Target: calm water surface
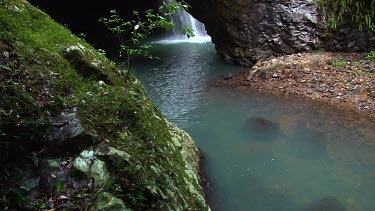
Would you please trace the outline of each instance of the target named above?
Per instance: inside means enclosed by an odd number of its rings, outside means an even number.
[[[226,64],[216,55],[213,44],[175,43],[177,44],[154,44],[154,53],[162,59],[155,61],[144,61],[136,65],[136,75],[145,85],[152,100],[158,105],[165,116],[192,135],[206,155],[206,172],[209,178],[208,196],[212,210],[343,210],[375,210],[375,123],[339,109],[317,104],[313,101],[291,98],[264,95],[210,86],[212,80],[223,78],[228,73],[244,72],[246,68]]]

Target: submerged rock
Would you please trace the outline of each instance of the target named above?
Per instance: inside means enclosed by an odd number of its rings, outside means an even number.
[[[333,197],[325,197],[312,202],[303,207],[300,211],[345,211],[347,210],[341,202],[337,199]]]
[[[254,137],[257,141],[271,141],[275,140],[275,139],[280,132],[280,129],[278,124],[267,119],[260,117],[250,117],[246,122],[243,128],[243,131],[246,136],[250,136]]]
[[[251,117],[246,123],[246,127],[250,128],[250,129],[266,131],[276,130],[279,129],[279,126],[275,123],[271,121],[261,117]]]

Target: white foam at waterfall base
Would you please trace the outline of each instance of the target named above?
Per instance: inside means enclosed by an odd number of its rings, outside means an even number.
[[[172,19],[173,22],[176,23],[177,27],[171,30],[167,36],[161,40],[153,42],[156,43],[167,43],[165,44],[172,43],[204,43],[211,42],[211,38],[206,32],[204,24],[200,22],[190,15],[189,13],[185,11],[179,10],[175,16]],[[181,29],[183,25],[189,27],[193,30],[194,36],[189,38],[185,35],[182,34]]]
[[[179,36],[181,37],[172,36],[167,38],[161,39],[163,40],[154,41],[153,43],[173,44],[174,43],[204,43],[211,42],[211,37],[207,35],[208,36],[198,36],[200,35],[188,38],[185,36]]]

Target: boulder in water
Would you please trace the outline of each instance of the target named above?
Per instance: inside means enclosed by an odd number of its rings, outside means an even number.
[[[332,197],[326,197],[313,201],[301,209],[301,211],[345,211],[346,209],[343,204],[340,203],[336,198]]]
[[[252,136],[256,138],[256,140],[263,141],[270,141],[274,140],[277,135],[280,131],[279,126],[277,123],[273,122],[270,120],[260,117],[250,117],[246,122],[243,129],[245,134],[248,135]]]
[[[246,123],[246,127],[248,127],[250,129],[266,131],[271,131],[276,129],[277,131],[279,128],[279,126],[275,123],[271,121],[261,117],[253,117],[249,119],[248,120]]]

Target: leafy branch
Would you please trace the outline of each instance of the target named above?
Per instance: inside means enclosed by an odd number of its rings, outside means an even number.
[[[163,29],[167,31],[175,27],[177,25],[172,21],[172,17],[180,10],[186,10],[190,7],[183,1],[178,1],[174,0],[168,3],[163,1],[162,5],[155,11],[151,9],[147,10],[142,14],[137,11],[133,11],[133,16],[132,20],[125,20],[118,14],[116,10],[110,10],[110,18],[102,18],[98,21],[106,25],[108,29],[121,43],[118,57],[119,65],[127,70],[125,81],[128,80],[129,73],[132,68],[134,60],[139,57],[154,59],[157,58],[149,53],[149,49],[151,46],[144,43],[144,40],[150,36],[156,29]],[[194,36],[193,31],[189,28],[185,26],[181,32],[188,37]],[[122,76],[125,72],[121,72]]]

